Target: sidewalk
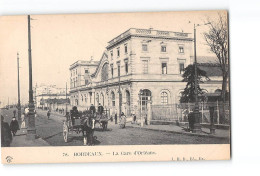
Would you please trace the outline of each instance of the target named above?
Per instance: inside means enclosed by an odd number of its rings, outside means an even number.
[[[12,142],[10,146],[13,147],[28,147],[45,146],[50,146],[47,142],[43,140],[43,139],[36,136],[36,139],[34,140],[27,140],[26,137],[26,133],[27,133],[26,129],[23,129],[19,130],[16,134],[16,136],[13,136],[13,138]]]
[[[230,134],[229,130],[217,129],[215,130],[215,134],[210,134],[210,129],[206,128],[202,128],[202,132],[200,133],[194,133],[185,131],[185,127],[182,127],[174,125],[144,125],[142,128],[140,125],[128,123],[127,126],[130,126],[136,128],[141,128],[149,130],[159,131],[175,133],[188,135],[199,136],[207,137],[218,138],[230,138]]]

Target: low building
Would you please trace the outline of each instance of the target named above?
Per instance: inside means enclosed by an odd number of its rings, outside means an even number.
[[[36,85],[34,89],[35,95],[34,99],[35,103],[35,107],[37,108],[44,109],[49,108],[51,107],[53,103],[51,102],[58,102],[66,100],[66,88],[60,88],[55,85],[49,85],[41,84],[40,86]],[[67,94],[67,98],[69,99],[69,94]]]

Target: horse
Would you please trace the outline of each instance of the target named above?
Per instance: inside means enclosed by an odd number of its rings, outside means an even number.
[[[82,123],[81,130],[83,135],[84,145],[94,145],[94,140],[97,138],[95,137],[94,136],[95,120],[93,114],[87,113],[86,115],[86,112],[85,112],[82,119]]]

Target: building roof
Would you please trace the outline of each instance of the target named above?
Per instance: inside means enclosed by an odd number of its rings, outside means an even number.
[[[132,36],[143,37],[157,38],[168,39],[184,40],[193,41],[193,38],[191,37],[191,33],[178,32],[170,31],[155,30],[151,28],[149,29],[131,28],[126,31],[122,33],[108,42],[108,44],[107,49],[108,49],[112,47],[118,43]]]
[[[68,100],[64,99],[50,99],[46,100],[47,103],[56,104],[54,103],[60,104],[64,104],[68,102]]]
[[[39,94],[41,95],[36,95],[39,96],[66,96],[66,94]],[[67,93],[67,95],[68,95],[68,94]]]
[[[69,67],[70,70],[78,66],[97,66],[99,63],[99,61],[95,61],[91,59],[90,61],[84,60],[79,60],[70,65],[70,69]]]
[[[202,70],[204,70],[207,74],[207,76],[222,76],[222,74],[221,67],[218,65],[214,64],[210,64],[204,63],[206,64],[198,64],[198,67]]]
[[[99,69],[103,60],[108,58],[107,51],[105,50],[102,55],[98,63],[98,67],[97,65],[95,72],[91,75],[91,77],[95,77],[98,72]],[[105,57],[104,58],[104,56],[105,56]]]
[[[220,65],[217,57],[211,56],[197,56],[197,61],[198,67],[202,70],[204,70],[207,74],[207,76],[222,76],[222,73]],[[192,62],[194,59],[194,58],[192,55],[191,58]]]
[[[202,63],[207,64],[219,64],[218,58],[213,56],[197,56],[197,63],[204,64]],[[191,60],[194,60],[194,56],[191,56]]]

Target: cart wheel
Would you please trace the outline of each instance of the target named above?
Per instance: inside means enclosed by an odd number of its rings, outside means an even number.
[[[64,122],[63,127],[63,134],[64,140],[67,144],[68,135],[68,131],[69,133],[68,127],[66,123],[67,122]]]

